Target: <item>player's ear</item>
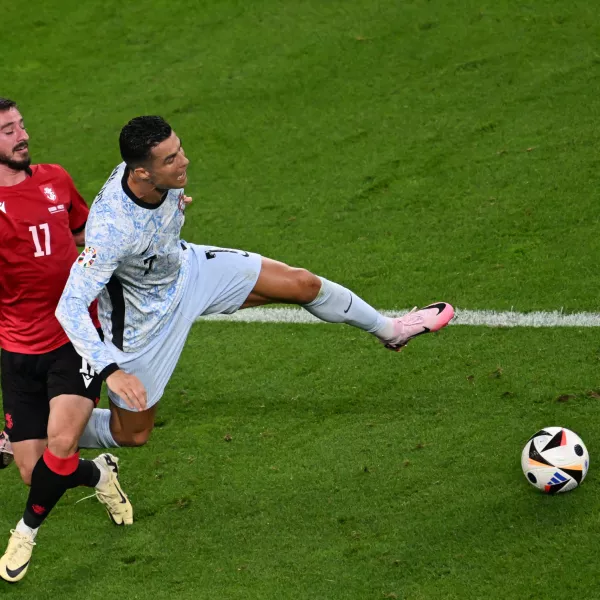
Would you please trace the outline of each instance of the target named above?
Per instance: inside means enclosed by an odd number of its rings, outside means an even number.
[[[145,168],[142,166],[140,166],[133,169],[133,174],[135,178],[145,182],[149,181],[151,179],[151,175],[149,171]]]

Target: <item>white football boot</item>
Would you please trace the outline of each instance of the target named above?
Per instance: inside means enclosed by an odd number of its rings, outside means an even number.
[[[19,581],[24,577],[28,569],[33,549],[35,545],[34,538],[21,532],[15,530],[11,530],[11,537],[4,555],[0,559],[0,577],[6,581],[12,583]]]
[[[133,508],[127,496],[122,489],[118,477],[119,472],[118,463],[118,458],[108,453],[104,453],[97,457],[93,461],[106,476],[105,483],[99,483],[96,487],[96,497],[105,507],[111,520],[118,525],[129,525],[133,524]]]

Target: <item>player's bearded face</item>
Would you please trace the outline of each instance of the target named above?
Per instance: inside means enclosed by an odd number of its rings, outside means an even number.
[[[24,170],[28,168],[31,162],[29,154],[28,145],[29,137],[25,129],[22,117],[16,108],[12,108],[6,111],[0,112],[0,164],[5,165],[14,170]]]
[[[150,180],[154,187],[161,190],[178,189],[183,188],[187,182],[187,168],[189,161],[186,157],[180,140],[173,131],[171,136],[153,148],[151,153],[152,157],[152,163],[149,171],[150,175]]]

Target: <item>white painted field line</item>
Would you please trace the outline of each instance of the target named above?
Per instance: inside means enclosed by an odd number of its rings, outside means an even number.
[[[457,309],[451,325],[469,325],[495,327],[600,327],[600,313],[578,313],[566,314],[560,311],[519,313],[514,311],[500,312],[489,310],[475,310]],[[301,308],[253,308],[239,311],[232,315],[218,315],[203,317],[203,319],[251,323],[285,323],[308,324],[323,323]],[[391,316],[401,315],[409,311],[406,308],[393,311],[385,310],[382,313]]]

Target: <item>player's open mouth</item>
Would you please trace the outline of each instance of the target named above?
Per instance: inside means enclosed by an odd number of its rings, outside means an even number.
[[[180,176],[179,175],[177,179],[180,180],[184,180],[186,178],[187,172],[182,173]]]

